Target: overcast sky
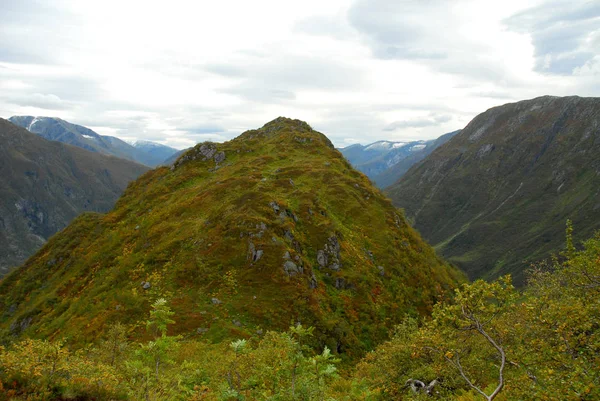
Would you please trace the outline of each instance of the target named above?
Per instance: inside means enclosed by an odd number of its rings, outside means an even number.
[[[492,106],[547,94],[556,95],[600,96],[600,1],[448,0],[282,0],[138,1],[116,0],[0,0],[0,116],[7,118],[13,115],[55,116],[90,127],[101,134],[130,139],[148,139],[181,148],[206,140],[224,141],[281,116],[303,119],[332,139],[337,146],[372,142],[380,139],[399,140],[429,139],[465,126],[474,116]]]

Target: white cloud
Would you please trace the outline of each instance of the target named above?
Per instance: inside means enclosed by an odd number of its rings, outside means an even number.
[[[332,138],[336,145],[373,142],[380,139],[405,140],[433,138],[466,125],[476,114],[499,104],[546,94],[599,96],[600,37],[596,3],[576,0],[565,3],[538,1],[524,5],[522,1],[484,2],[473,0],[442,1],[438,0],[309,0],[298,2],[269,0],[212,2],[119,0],[92,2],[73,0],[5,0],[0,13],[0,115],[29,114],[54,115],[76,123],[96,127],[99,133],[116,135],[128,139],[150,139],[181,148],[201,140],[227,140],[246,129],[255,128],[280,115],[303,119]]]

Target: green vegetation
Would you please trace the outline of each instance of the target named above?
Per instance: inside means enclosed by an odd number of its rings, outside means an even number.
[[[396,206],[404,208],[407,217],[428,242],[446,259],[466,272],[471,279],[483,278],[490,280],[510,273],[518,287],[525,284],[524,270],[531,264],[546,258],[560,247],[563,221],[571,217],[581,239],[592,236],[600,219],[600,165],[599,161],[600,143],[595,121],[600,117],[600,100],[596,98],[564,97],[559,98],[546,96],[493,108],[477,116],[467,127],[413,168],[386,191]]]
[[[450,295],[463,275],[442,261],[408,224],[394,206],[360,173],[354,170],[326,138],[302,121],[278,118],[258,130],[247,131],[237,138],[222,144],[201,143],[182,156],[172,168],[164,167],[148,172],[130,185],[112,212],[105,215],[84,214],[48,242],[32,259],[0,283],[0,330],[5,337],[66,338],[71,345],[96,341],[107,325],[120,322],[127,326],[130,339],[145,341],[156,337],[144,330],[144,318],[157,298],[167,298],[178,319],[167,334],[224,343],[238,338],[247,339],[267,330],[285,330],[291,323],[314,327],[309,346],[321,352],[325,347],[351,361],[388,337],[389,330],[406,315],[417,317],[431,313],[434,303]]]
[[[67,226],[75,217],[84,212],[107,212],[112,208],[129,183],[149,169],[137,163],[87,151],[79,148],[44,139],[0,118],[0,196],[0,278],[31,256],[53,235]]]
[[[167,336],[167,326],[174,326],[176,319],[165,300],[159,299],[153,303],[147,328],[153,339],[137,344],[124,339],[122,325],[108,326],[96,343],[78,349],[66,346],[64,341],[21,340],[0,350],[0,399],[13,400],[118,400],[313,400],[366,401],[416,399],[462,400],[597,400],[600,396],[600,233],[586,242],[581,250],[574,248],[568,226],[566,251],[547,264],[538,265],[531,273],[528,287],[520,293],[512,285],[508,276],[491,283],[477,281],[457,289],[453,299],[436,305],[430,318],[406,317],[394,330],[392,338],[369,353],[355,365],[343,364],[325,347],[316,350],[310,346],[315,329],[296,324],[284,332],[269,331],[265,335],[216,344],[194,339]]]

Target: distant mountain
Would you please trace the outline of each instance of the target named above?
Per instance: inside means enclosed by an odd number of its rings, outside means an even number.
[[[61,119],[52,117],[14,116],[8,119],[14,124],[27,129],[29,131],[49,140],[57,141],[75,146],[91,151],[119,157],[147,165],[153,167],[158,165],[165,159],[178,150],[171,148],[159,144],[155,147],[150,146],[146,143],[143,143],[139,146],[132,145],[116,137],[100,135],[88,128],[75,124],[70,123]]]
[[[138,323],[139,331],[130,333],[132,337],[142,338],[148,309],[157,296],[167,294],[176,313],[176,323],[170,326],[173,333],[215,341],[243,338],[272,329],[287,329],[291,322],[316,327],[310,341],[322,349],[325,344],[335,352],[359,355],[387,336],[389,330],[407,315],[428,314],[435,302],[453,290],[462,275],[436,256],[432,248],[407,224],[403,216],[364,175],[353,169],[326,137],[304,122],[280,117],[255,130],[246,131],[237,138],[221,144],[205,142],[184,153],[173,166],[154,169],[130,185],[113,210],[106,215],[84,214],[54,238],[14,274],[0,282],[0,330],[37,336],[56,334],[81,339],[99,338],[108,322]]]
[[[365,146],[358,144],[352,145],[346,148],[338,149],[348,160],[353,166],[373,180],[378,187],[383,188],[399,179],[403,173],[415,163],[421,160],[438,146],[454,135],[459,131],[446,134],[435,140],[423,141],[423,140],[407,142],[379,141]]]
[[[410,153],[396,163],[392,165],[378,174],[373,176],[372,179],[379,188],[385,188],[391,185],[397,181],[414,165],[425,158],[434,151],[434,150],[448,141],[454,136],[460,132],[460,129],[443,135],[434,140],[424,141],[424,147],[412,148]]]
[[[130,182],[149,169],[139,164],[114,157],[92,152],[54,141],[49,141],[20,128],[6,120],[0,118],[0,203],[0,278],[12,268],[19,265],[42,246],[51,236],[65,227],[77,216],[85,211],[105,212],[111,209],[117,199]]]
[[[161,165],[170,166],[168,165],[173,165],[179,157],[188,151],[193,148],[185,148],[187,149],[180,150],[175,153],[162,161]]]
[[[180,151],[174,148],[154,142],[148,141],[138,140],[132,144],[135,148],[141,151],[147,155],[146,162],[145,164],[153,166],[157,166],[161,164],[166,160],[171,157],[175,154],[179,153]]]
[[[445,257],[466,271],[471,278],[492,278],[511,272],[517,283],[523,283],[523,272],[530,264],[560,250],[564,243],[565,221],[572,219],[578,239],[590,237],[600,226],[600,98],[560,97],[544,97],[508,104],[490,109],[474,118],[465,129],[412,168],[395,184],[386,190],[395,205],[404,209],[419,231]]]

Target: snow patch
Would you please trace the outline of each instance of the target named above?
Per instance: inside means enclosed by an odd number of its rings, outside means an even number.
[[[27,130],[31,132],[31,127],[32,129],[33,125],[39,121],[39,118],[38,117],[34,117],[34,118],[29,125],[28,124]]]
[[[95,140],[98,139],[93,136],[82,134],[81,135],[81,136],[87,139],[90,139]]]
[[[396,142],[384,141],[380,141],[371,144],[365,147],[364,150],[386,150],[395,149],[403,146],[407,144],[406,142]]]
[[[418,144],[411,147],[410,150],[412,152],[418,151],[423,149],[427,146],[423,144]]]

